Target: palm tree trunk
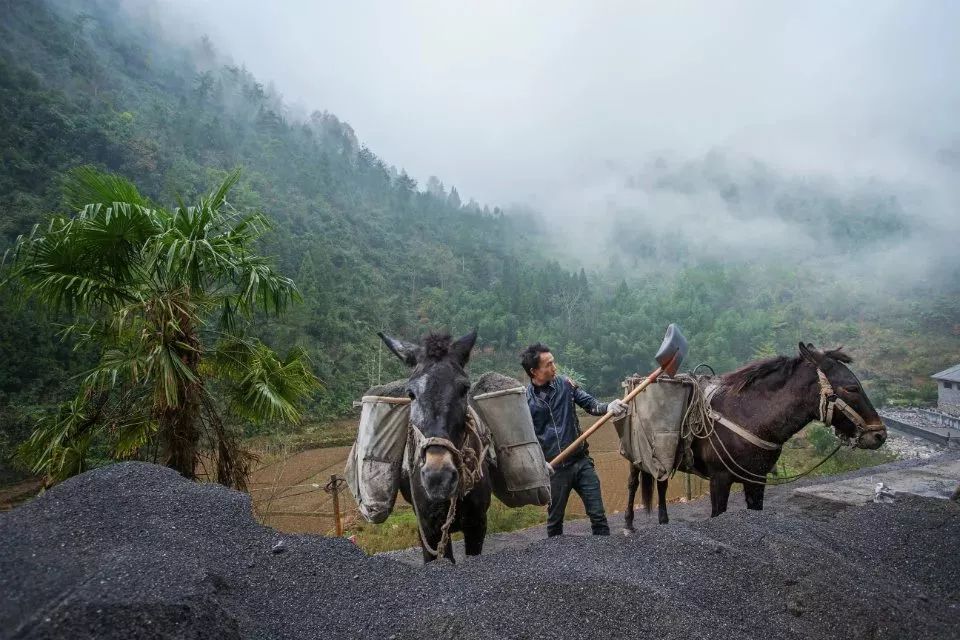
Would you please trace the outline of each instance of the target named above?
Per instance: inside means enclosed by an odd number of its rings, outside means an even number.
[[[199,447],[200,443],[200,420],[201,398],[203,390],[200,381],[199,367],[201,355],[199,338],[192,329],[190,318],[183,315],[179,320],[182,331],[177,341],[190,347],[178,350],[177,356],[192,373],[194,381],[185,380],[179,390],[179,404],[175,406],[164,406],[160,418],[160,432],[165,452],[163,463],[177,471],[186,478],[196,479],[198,468],[201,464]]]
[[[165,408],[160,417],[160,435],[164,446],[163,464],[174,469],[187,478],[196,480],[199,461],[199,450],[200,432],[198,423],[199,413],[199,395],[195,385],[191,385],[181,390],[181,402],[179,406]]]

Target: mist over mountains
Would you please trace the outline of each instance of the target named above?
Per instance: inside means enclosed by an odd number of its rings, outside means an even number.
[[[896,292],[911,286],[941,288],[956,278],[958,261],[951,242],[960,230],[958,87],[956,72],[947,61],[960,50],[949,25],[960,19],[955,4],[934,2],[923,9],[887,2],[797,7],[755,2],[696,7],[619,4],[592,6],[560,3],[416,5],[402,8],[378,1],[350,7],[294,2],[274,13],[251,3],[223,21],[224,3],[215,0],[203,4],[126,2],[123,6],[140,20],[146,16],[179,39],[209,34],[221,56],[242,61],[277,95],[285,95],[284,112],[301,119],[320,106],[355,124],[359,139],[426,185],[428,176],[459,186],[459,197],[511,210],[534,209],[547,223],[537,231],[569,264],[603,268],[655,269],[711,262],[788,264],[818,269],[844,258],[842,272],[870,287]]]
[[[611,257],[616,266],[645,271],[715,262],[806,267],[819,272],[832,272],[887,291],[901,291],[909,287],[941,289],[955,286],[960,262],[954,245],[960,231],[960,207],[954,172],[947,167],[938,168],[939,182],[923,184],[897,183],[877,177],[863,178],[838,177],[827,173],[788,174],[758,160],[729,151],[715,150],[698,159],[657,157],[626,177],[609,178],[576,191],[556,205],[565,215],[563,227],[571,240],[585,224],[594,238],[610,236],[607,256],[595,256],[594,265],[604,266],[602,257]]]
[[[262,249],[298,285],[305,301],[283,321],[257,320],[265,342],[306,348],[324,385],[307,408],[311,426],[351,410],[350,402],[372,384],[402,374],[402,366],[384,355],[375,333],[383,329],[410,338],[441,327],[457,333],[480,327],[473,368],[518,374],[517,351],[538,339],[551,344],[565,369],[601,394],[616,394],[624,374],[647,370],[667,322],[680,322],[691,341],[691,358],[725,371],[755,357],[795,351],[798,339],[831,346],[843,342],[856,355],[858,371],[876,402],[929,400],[933,388],[926,376],[960,360],[960,281],[957,257],[959,156],[954,122],[943,115],[959,84],[929,92],[932,72],[904,79],[939,46],[939,26],[890,72],[912,94],[877,111],[890,126],[841,127],[865,111],[863,95],[815,132],[808,127],[827,99],[781,122],[771,115],[790,100],[770,97],[738,111],[752,85],[718,61],[701,63],[704,51],[730,44],[722,33],[654,62],[618,59],[615,46],[601,43],[602,27],[615,19],[604,10],[582,25],[582,9],[558,8],[516,55],[504,33],[527,33],[524,7],[502,31],[479,32],[509,8],[497,5],[467,32],[455,29],[426,38],[418,55],[408,53],[419,31],[408,16],[388,29],[396,9],[326,8],[349,17],[333,23],[304,5],[283,5],[286,31],[274,31],[259,9],[141,2],[7,2],[0,28],[0,113],[3,117],[0,223],[5,248],[52,211],[63,211],[62,178],[74,166],[89,164],[123,175],[160,203],[205,192],[236,167],[243,168],[231,204],[267,213],[275,227]],[[57,341],[44,310],[16,304],[5,292],[0,304],[5,334],[0,355],[0,408],[8,426],[0,449],[23,437],[36,417],[70,395],[74,377],[99,356]],[[709,32],[709,19],[657,9],[642,27],[648,48],[667,39],[650,31],[682,24]],[[871,34],[857,52],[877,51],[904,28],[870,14]],[[900,125],[921,92],[936,98],[912,137]],[[804,80],[802,58],[784,52],[804,89],[823,81],[829,63],[810,61],[821,74]],[[858,86],[879,99],[889,97],[875,60]],[[285,59],[286,44],[306,47],[301,22],[315,29],[317,52]],[[743,47],[730,54],[746,71],[775,66]],[[703,96],[724,86],[706,79],[712,69],[730,82],[713,106]],[[632,32],[626,18],[609,39],[623,43]],[[454,40],[456,51],[443,58],[434,48]],[[837,73],[851,75],[856,65],[845,59]],[[369,37],[345,44],[359,27]],[[713,126],[697,114],[716,110]],[[756,125],[748,132],[732,125],[738,120]],[[339,29],[344,33],[327,41],[318,36]]]

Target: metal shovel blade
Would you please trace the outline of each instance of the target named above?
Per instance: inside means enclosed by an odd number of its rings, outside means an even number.
[[[677,372],[688,351],[688,344],[678,325],[671,323],[668,327],[663,341],[655,357],[655,359],[659,366],[663,368],[666,374],[672,376]]]

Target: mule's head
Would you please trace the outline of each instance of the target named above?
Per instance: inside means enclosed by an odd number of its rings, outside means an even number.
[[[799,343],[800,356],[823,372],[837,397],[844,402],[860,416],[865,423],[860,429],[850,416],[838,409],[833,411],[832,425],[838,436],[855,439],[855,446],[866,449],[875,449],[881,446],[887,438],[886,428],[859,381],[846,365],[853,360],[839,348],[826,351],[818,350],[811,344]]]
[[[378,334],[393,353],[412,369],[407,385],[408,393],[412,401],[410,415],[411,421],[425,437],[442,439],[458,450],[464,441],[467,410],[467,397],[470,385],[465,368],[477,336],[476,330],[456,340],[445,334],[429,334],[420,345],[392,338],[382,333]],[[425,447],[421,452],[420,477],[422,486],[430,501],[441,501],[450,499],[458,488],[459,474],[454,453],[442,443]]]

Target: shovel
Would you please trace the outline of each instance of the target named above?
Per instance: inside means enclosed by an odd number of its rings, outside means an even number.
[[[654,371],[639,385],[631,391],[623,398],[622,403],[627,404],[662,374],[673,375],[677,372],[688,349],[688,344],[679,327],[672,322],[668,327],[663,341],[655,357],[659,367]],[[554,468],[574,452],[595,432],[613,416],[613,412],[608,412],[598,420],[557,456],[549,462],[549,467]]]

